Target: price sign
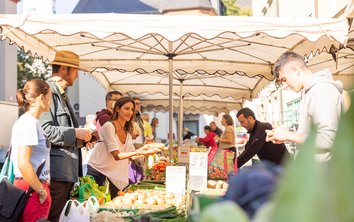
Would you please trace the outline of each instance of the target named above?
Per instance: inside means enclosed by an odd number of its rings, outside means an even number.
[[[190,189],[192,190],[196,190],[200,191],[206,189],[207,187],[207,177],[208,157],[208,153],[206,152],[190,152],[189,171],[189,177]]]
[[[184,166],[167,166],[166,169],[166,192],[172,192],[177,199],[181,198],[185,195],[186,189],[186,167]]]

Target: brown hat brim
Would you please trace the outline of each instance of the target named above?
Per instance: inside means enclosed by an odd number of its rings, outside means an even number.
[[[54,60],[53,59],[52,64],[56,65],[60,65],[75,68],[80,69],[79,63],[80,64],[79,56],[73,52],[62,50],[64,51],[60,51],[56,52],[56,54]]]
[[[54,65],[60,65],[74,68],[81,69],[80,67],[74,64],[72,64],[64,62],[53,61],[51,64]]]

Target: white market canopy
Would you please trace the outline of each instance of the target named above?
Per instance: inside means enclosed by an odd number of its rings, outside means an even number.
[[[328,48],[332,44],[338,46],[345,41],[349,25],[345,19],[319,19],[309,18],[301,19],[297,18],[291,19],[224,16],[179,16],[145,15],[98,14],[40,15],[0,15],[0,16],[1,40],[8,39],[26,51],[29,51],[51,61],[58,50],[70,50],[80,55],[83,70],[90,72],[99,67],[103,67],[110,70],[117,69],[121,71],[133,71],[140,69],[146,72],[153,72],[159,70],[169,71],[168,55],[173,59],[173,70],[182,70],[188,73],[192,73],[198,70],[203,70],[209,74],[220,73],[236,73],[246,75],[250,77],[263,76],[268,80],[272,79],[271,66],[281,53],[292,49],[302,55]]]
[[[205,114],[217,116],[221,112],[228,113],[233,110],[237,110],[241,109],[243,104],[241,100],[235,100],[231,97],[222,98],[218,96],[214,96],[208,97],[204,95],[194,96],[188,95],[184,95],[182,104],[184,113],[199,114]],[[168,96],[164,95],[160,93],[155,94],[145,93],[141,93],[137,94],[132,92],[127,92],[126,94],[132,97],[136,96],[140,98],[144,113],[145,111],[164,112],[169,112],[169,103]],[[173,108],[174,112],[180,112],[180,97],[177,95],[173,95]]]
[[[335,61],[332,54],[324,53],[314,57],[307,65],[311,71],[316,72],[320,70],[325,68],[329,68],[333,75],[333,79],[342,81],[345,90],[354,90],[354,49],[348,48],[338,50],[334,55]]]
[[[327,49],[333,44],[337,47],[346,40],[348,28],[347,19],[322,19],[308,18],[300,19],[268,18],[221,16],[179,16],[145,15],[93,14],[77,14],[63,15],[0,15],[0,33],[1,40],[9,39],[10,44],[16,44],[25,50],[52,61],[57,50],[70,50],[80,55],[81,66],[84,71],[91,72],[99,68],[129,72],[135,72],[139,70],[148,73],[163,71],[169,73],[170,144],[172,148],[173,72],[180,70],[187,73],[202,72],[210,74],[231,74],[245,75],[249,77],[258,77],[256,87],[249,89],[249,98],[253,98],[263,81],[272,81],[271,69],[278,56],[286,51],[292,50],[302,55],[306,55]]]
[[[245,100],[253,98],[253,93],[262,89],[270,81],[258,76],[252,78],[245,75],[232,74],[210,74],[203,72],[196,72],[191,74],[179,71],[173,71],[173,96],[178,102],[174,104],[175,110],[183,99],[183,108],[182,112],[211,114],[216,115],[221,112],[229,113],[229,111],[241,108]],[[168,104],[169,88],[169,73],[164,71],[150,73],[140,72],[124,72],[101,70],[99,69],[90,74],[105,86],[106,90],[117,90],[130,95],[138,96],[144,104],[144,110],[161,111],[168,111],[169,103]]]
[[[329,53],[322,53],[316,56],[309,61],[308,66],[311,71],[315,72],[325,68],[329,68],[333,75],[333,79],[342,81],[345,90],[354,90],[354,25],[353,21],[354,17],[354,1],[349,0],[345,12],[343,13],[343,17],[347,17],[350,22],[351,20],[351,26],[349,32],[347,41],[345,46],[341,46],[338,48],[332,47],[332,50],[329,51]]]

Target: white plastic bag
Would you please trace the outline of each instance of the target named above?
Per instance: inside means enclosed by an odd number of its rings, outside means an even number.
[[[84,202],[87,202],[87,205],[89,213],[91,216],[97,213],[100,207],[99,203],[96,197],[94,196],[90,196],[87,201]]]
[[[76,200],[68,200],[64,208],[61,213],[60,217],[59,222],[89,222],[90,220],[90,215],[88,205],[86,202],[80,203]],[[67,210],[67,216],[65,213]]]

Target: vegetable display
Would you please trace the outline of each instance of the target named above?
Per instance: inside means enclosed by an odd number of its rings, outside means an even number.
[[[146,180],[158,180],[165,181],[166,179],[166,167],[171,165],[166,161],[164,161],[160,160],[159,162],[154,165],[153,166],[151,169],[147,169],[146,172]]]

